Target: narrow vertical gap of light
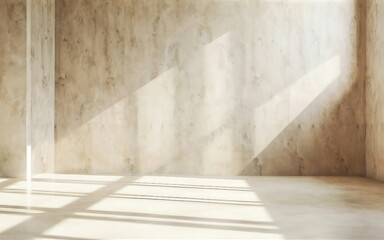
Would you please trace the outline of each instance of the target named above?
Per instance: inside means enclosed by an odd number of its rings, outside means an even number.
[[[31,101],[31,86],[32,88],[31,79],[31,59],[32,61],[31,54],[31,0],[26,0],[26,70],[26,110],[26,150],[26,175],[27,185],[28,197],[29,195],[30,187],[32,176],[32,159],[31,138],[31,110],[32,106]]]
[[[52,143],[52,154],[51,156],[52,158],[48,160],[52,163],[49,173],[54,174],[55,172],[55,110],[55,93],[56,95],[55,86],[55,78],[56,74],[55,70],[56,60],[56,12],[56,2],[52,0],[53,8],[53,17],[51,14],[52,33],[51,32],[52,40],[52,58],[53,64],[51,69],[53,73],[52,78],[53,83],[52,108],[53,109],[52,114],[52,126],[53,130]],[[49,17],[47,21],[49,21]]]

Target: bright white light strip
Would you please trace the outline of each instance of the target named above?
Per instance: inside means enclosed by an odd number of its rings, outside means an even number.
[[[31,59],[32,61],[31,54],[31,0],[27,0],[26,3],[27,12],[27,16],[26,41],[27,39],[26,48],[26,64],[27,68],[26,75],[26,129],[26,178],[28,183],[32,182],[31,181],[32,173],[32,161],[31,138]]]
[[[29,145],[27,146],[26,161],[26,178],[28,182],[30,182],[32,177],[31,175],[32,171],[32,153],[31,146]]]

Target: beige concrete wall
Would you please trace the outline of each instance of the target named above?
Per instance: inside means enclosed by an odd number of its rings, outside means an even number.
[[[54,0],[22,0],[5,0],[0,2],[0,109],[1,113],[0,124],[0,176],[19,177],[27,177],[27,159],[30,159],[31,173],[53,172],[54,154],[54,85],[54,16],[55,12]],[[28,146],[31,150],[31,157],[26,153]]]
[[[384,120],[383,116],[384,112],[384,67],[384,31],[384,2],[379,0],[369,0],[367,5],[367,91],[366,95],[367,105],[367,148],[366,152],[367,170],[367,176],[375,179],[384,181]]]
[[[55,170],[60,173],[165,173],[211,175],[365,175],[365,97],[364,81],[358,72],[359,27],[356,1],[228,1],[198,0],[173,1],[83,0],[57,0],[56,5],[56,27]]]
[[[30,92],[31,110],[30,114],[31,124],[30,132],[31,136],[32,164],[32,173],[53,172],[54,168],[54,87],[55,89],[54,79],[55,25],[55,0],[31,0],[30,21],[31,35],[30,60],[31,64],[30,75],[31,79]]]
[[[25,106],[26,84],[26,7],[25,0],[2,0],[0,3],[0,176],[24,176],[25,172],[25,150],[26,146],[25,129]]]

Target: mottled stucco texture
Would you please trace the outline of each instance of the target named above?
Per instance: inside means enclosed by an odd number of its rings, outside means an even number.
[[[31,118],[31,134],[32,163],[33,173],[52,173],[54,169],[54,100],[55,82],[54,78],[55,34],[55,0],[32,0],[30,11],[30,32],[31,36],[30,59],[31,67],[30,71],[31,85],[30,94],[31,113],[29,117]]]
[[[367,3],[367,87],[366,99],[367,117],[367,144],[366,156],[367,176],[379,180],[384,181],[384,109],[384,42],[384,33],[383,29],[384,25],[384,2],[379,0],[378,1],[370,0]]]
[[[26,146],[25,129],[25,100],[26,88],[25,84],[26,80],[26,7],[25,0],[1,0],[0,3],[0,113],[0,176],[24,176],[25,172],[25,150]]]
[[[56,0],[55,171],[59,173],[180,174],[215,175],[365,175],[365,96],[364,79],[358,76],[358,5],[356,1],[222,1],[204,0],[164,1],[92,0]]]

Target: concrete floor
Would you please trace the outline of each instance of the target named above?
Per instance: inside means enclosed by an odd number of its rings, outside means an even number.
[[[57,175],[42,175],[36,177],[30,184],[20,179],[0,179],[0,239],[113,239],[136,238],[240,238],[263,239],[378,239],[384,237],[384,184],[364,178],[342,177],[242,177],[226,178],[151,176],[132,177],[110,176]]]

